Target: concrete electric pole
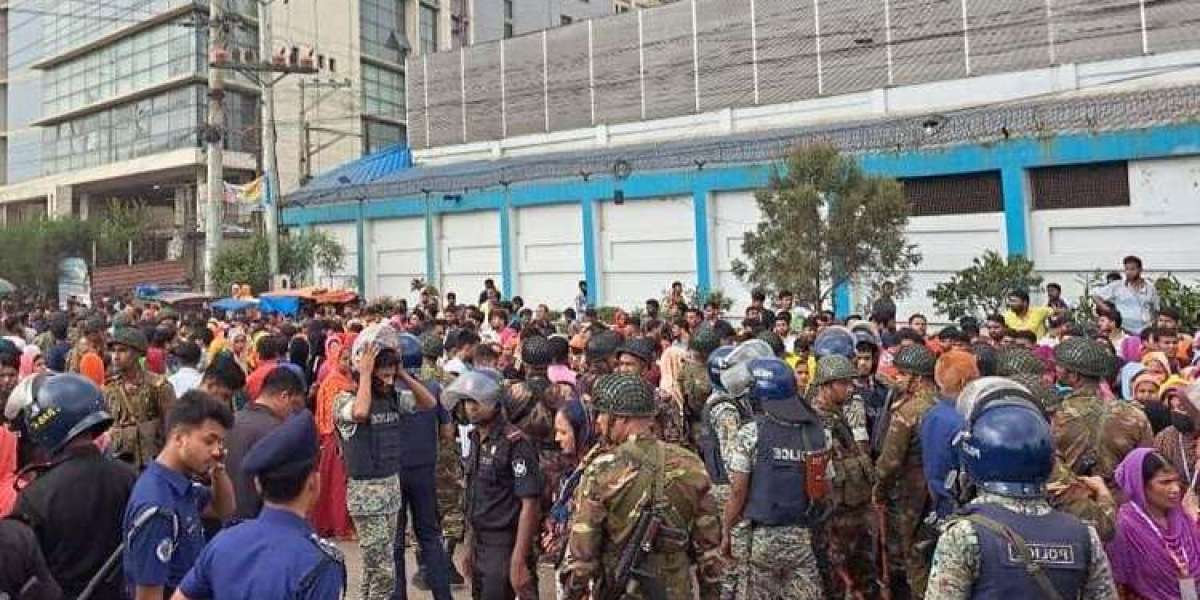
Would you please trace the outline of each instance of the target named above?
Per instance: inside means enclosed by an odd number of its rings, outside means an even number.
[[[223,165],[224,111],[224,78],[222,69],[210,67],[208,72],[209,102],[205,139],[207,143],[207,188],[208,196],[205,208],[204,289],[206,294],[216,295],[214,269],[223,233],[222,220],[222,205],[224,193]],[[223,0],[210,0],[209,34],[210,46],[209,63],[219,62],[218,53],[227,52],[225,42],[225,23],[222,4]]]
[[[279,272],[279,229],[278,225],[280,188],[276,147],[276,133],[273,92],[273,82],[264,79],[260,81],[263,107],[262,112],[262,139],[265,175],[267,184],[263,205],[264,226],[268,242],[269,256],[269,275],[273,287]],[[270,5],[274,0],[259,0],[258,5],[260,56],[269,56],[272,50],[272,30]]]

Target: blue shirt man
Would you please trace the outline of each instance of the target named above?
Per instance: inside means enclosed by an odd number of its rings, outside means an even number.
[[[222,462],[225,431],[233,425],[233,416],[227,405],[206,393],[196,390],[187,393],[176,402],[167,417],[167,443],[156,459],[150,463],[135,484],[124,513],[123,529],[127,545],[123,558],[124,575],[134,600],[155,600],[168,598],[198,557],[205,543],[201,515],[218,518],[229,518],[233,509],[232,484]],[[194,480],[206,476],[212,483],[211,490]]]
[[[335,546],[317,536],[304,517],[318,495],[319,480],[315,472],[318,443],[317,432],[311,411],[303,411],[293,415],[254,446],[243,460],[243,470],[257,480],[263,492],[264,505],[258,517],[222,531],[203,551],[179,587],[179,593],[186,599],[244,600],[274,598],[326,600],[340,598],[344,592],[346,577],[342,556]]]
[[[953,445],[954,438],[964,428],[965,420],[957,411],[954,398],[939,397],[937,404],[928,411],[921,425],[920,436],[922,443],[922,461],[924,474],[933,500],[936,513],[939,518],[948,516],[954,511],[955,502],[950,490],[946,490],[946,480],[950,472],[959,466],[958,451]]]

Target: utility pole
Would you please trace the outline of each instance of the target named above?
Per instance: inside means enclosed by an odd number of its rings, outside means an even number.
[[[265,79],[261,83],[261,98],[263,105],[261,121],[264,164],[267,187],[263,203],[264,228],[268,242],[269,279],[273,288],[279,270],[278,198],[281,190],[279,182],[278,163],[276,152],[276,133],[273,94],[273,83]],[[270,4],[274,0],[259,0],[258,5],[259,35],[260,56],[267,57],[271,54],[272,32]]]
[[[224,193],[223,165],[224,109],[224,78],[222,69],[209,67],[208,75],[209,101],[207,123],[205,134],[207,145],[207,188],[208,196],[205,213],[204,282],[205,294],[216,295],[214,275],[215,262],[219,252],[222,234],[222,205]],[[210,44],[210,63],[218,52],[225,52],[225,27],[222,0],[210,0],[209,36]]]
[[[314,127],[307,121],[307,113],[309,109],[306,95],[308,90],[329,90],[315,99],[313,105],[318,106],[338,90],[352,88],[352,83],[349,79],[321,81],[316,78],[306,82],[303,78],[300,82],[299,114],[300,136],[299,168],[301,185],[306,184],[312,178],[312,162],[313,156],[345,138],[350,137],[364,137],[360,133],[349,131],[344,131],[321,127]],[[329,134],[335,137],[326,141],[314,149],[311,142],[313,131]]]

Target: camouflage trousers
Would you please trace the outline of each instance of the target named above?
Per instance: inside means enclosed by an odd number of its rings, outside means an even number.
[[[737,596],[738,584],[745,574],[745,562],[741,560],[736,560],[731,563],[726,563],[721,584],[721,600],[733,600]],[[744,557],[748,544],[747,532],[749,528],[743,523],[732,526],[731,532],[731,551],[734,557]],[[710,491],[719,509],[719,514],[723,515],[731,491],[729,484],[714,484]]]
[[[924,549],[929,541],[922,538],[921,533],[922,515],[889,507],[887,514],[887,547],[889,563],[892,567],[891,580],[895,582],[899,574],[903,573],[911,598],[924,598],[929,572],[929,563]]]
[[[814,544],[825,587],[829,590],[829,597],[835,599],[874,598],[879,597],[879,587],[876,516],[871,506],[849,509],[838,509],[822,526],[818,535],[814,536]]]
[[[748,556],[743,584],[739,587],[738,600],[823,600],[827,597],[824,592],[812,543],[810,530],[806,527],[793,526],[757,527],[746,526],[748,551],[742,555],[735,549],[735,556]]]
[[[395,581],[393,554],[393,542],[395,538],[399,514],[392,514],[351,515],[358,535],[362,558],[362,573],[359,596],[360,600],[387,599],[391,597]]]
[[[463,509],[464,492],[465,488],[462,465],[460,458],[460,447],[457,441],[441,441],[438,450],[435,479],[437,502],[437,510],[444,538],[448,544],[457,544],[463,540],[465,529],[465,521]]]

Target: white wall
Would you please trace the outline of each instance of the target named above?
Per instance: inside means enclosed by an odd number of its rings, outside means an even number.
[[[750,289],[732,273],[732,260],[743,257],[741,247],[745,232],[753,230],[762,217],[755,201],[753,191],[740,191],[738,192],[720,192],[712,194],[709,201],[711,264],[714,274],[712,285],[734,300],[734,305],[730,311],[731,315],[740,316],[748,304]]]
[[[477,295],[483,288],[483,280],[493,278],[499,288],[501,284],[501,257],[499,235],[499,213],[493,210],[455,214],[445,214],[438,217],[438,270],[440,282],[439,290],[444,294],[450,291],[456,292],[462,304],[471,304],[477,301]]]
[[[663,291],[674,280],[694,283],[696,279],[693,211],[690,195],[650,200],[630,200],[619,206],[610,202],[598,204],[596,209],[599,234],[598,266],[601,280],[599,304],[639,307],[649,298],[661,298]]]
[[[932,321],[945,322],[948,318],[935,312],[926,292],[938,283],[946,281],[953,273],[970,265],[972,259],[991,249],[1002,254],[1006,253],[1003,212],[981,214],[920,217],[911,218],[907,232],[909,242],[915,245],[924,258],[912,274],[912,290],[907,296],[897,301],[897,320],[903,322],[913,313],[924,313]],[[856,294],[854,306],[858,307],[868,299],[869,289],[859,288],[854,290]]]
[[[318,268],[314,269],[316,285],[327,287],[345,287],[354,288],[357,271],[357,232],[355,223],[337,223],[314,226],[314,230],[329,234],[341,245],[345,252],[344,259],[340,270],[330,273],[323,272]]]
[[[544,302],[553,310],[561,310],[572,305],[578,282],[584,278],[581,220],[581,206],[576,203],[557,205],[526,207],[515,210],[513,221],[515,285],[516,293],[526,299],[529,307]]]
[[[1097,269],[1120,272],[1122,257],[1132,254],[1138,255],[1151,275],[1168,271],[1190,283],[1200,278],[1200,213],[1200,156],[1129,162],[1130,207],[1032,211],[1030,217],[1030,255],[1045,280],[1061,283],[1065,296],[1073,302],[1082,292],[1082,283],[1077,274]]]
[[[389,296],[395,298],[408,298],[411,294],[411,281],[415,278],[425,278],[425,222],[423,217],[406,218],[372,221],[369,226],[370,252],[367,268],[369,274],[367,290],[368,297]]]

